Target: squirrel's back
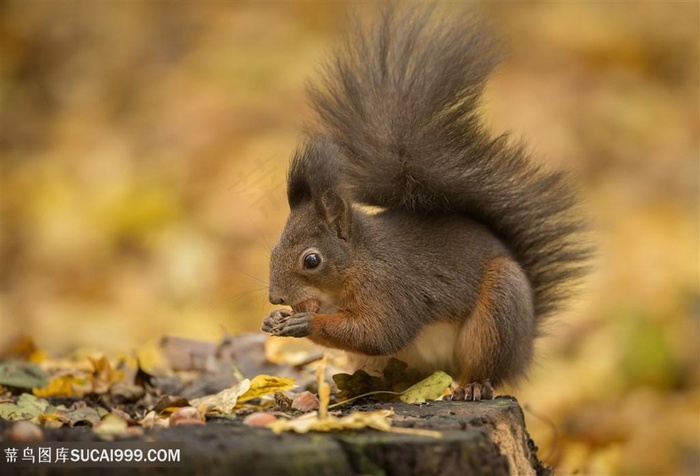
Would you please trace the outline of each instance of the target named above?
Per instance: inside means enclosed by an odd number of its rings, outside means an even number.
[[[569,293],[572,283],[585,269],[590,249],[579,237],[584,226],[574,211],[576,200],[570,184],[563,173],[544,170],[530,160],[521,146],[509,144],[505,136],[494,137],[485,130],[478,113],[479,100],[488,76],[500,60],[492,38],[476,21],[462,16],[438,17],[434,8],[415,7],[400,11],[388,6],[379,21],[370,28],[358,28],[328,65],[321,88],[311,87],[308,92],[319,117],[318,132],[339,146],[342,155],[340,180],[356,203],[415,212],[463,214],[483,224],[506,245],[525,272],[534,292],[536,316],[541,317],[551,313]],[[294,185],[295,178],[292,172],[289,185]]]

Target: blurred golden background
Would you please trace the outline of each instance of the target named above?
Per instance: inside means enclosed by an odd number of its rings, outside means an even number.
[[[1,346],[25,334],[54,356],[86,347],[113,353],[128,352],[166,333],[217,340],[225,333],[257,330],[270,307],[266,302],[268,250],[280,232],[287,214],[284,185],[285,167],[308,111],[303,88],[337,38],[349,6],[318,3],[228,4],[224,2],[91,2],[4,2],[0,5],[2,200]],[[528,425],[546,461],[557,466],[558,474],[696,474],[700,469],[700,312],[698,279],[699,11],[698,3],[479,3],[477,7],[508,43],[510,55],[491,81],[484,100],[485,115],[495,132],[509,131],[528,142],[538,159],[571,169],[578,176],[599,251],[593,275],[572,309],[551,325],[551,336],[541,342],[540,358],[530,380],[514,391],[527,410]],[[371,15],[372,5],[357,5],[364,15]]]

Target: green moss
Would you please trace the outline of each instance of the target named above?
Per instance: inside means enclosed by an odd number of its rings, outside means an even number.
[[[386,472],[369,457],[367,453],[367,447],[377,443],[384,439],[373,435],[359,435],[354,437],[343,438],[339,440],[344,449],[353,471],[363,475],[372,476],[385,476]]]

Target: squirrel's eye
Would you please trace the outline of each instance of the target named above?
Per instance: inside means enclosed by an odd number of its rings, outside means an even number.
[[[313,269],[319,266],[321,262],[321,258],[319,254],[315,253],[310,253],[305,256],[303,260],[303,264],[305,269]]]

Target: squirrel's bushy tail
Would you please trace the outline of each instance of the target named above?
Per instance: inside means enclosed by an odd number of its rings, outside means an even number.
[[[493,41],[476,22],[459,16],[437,19],[433,9],[415,8],[399,11],[391,6],[371,29],[358,28],[328,65],[321,88],[309,88],[309,95],[319,116],[320,133],[328,136],[343,149],[343,179],[354,201],[369,205],[431,213],[449,211],[465,214],[489,227],[510,249],[527,274],[534,289],[536,312],[539,317],[551,313],[568,294],[571,282],[582,273],[589,250],[579,239],[582,224],[573,212],[575,197],[563,173],[546,171],[531,162],[521,147],[509,144],[505,136],[492,137],[480,122],[478,104],[487,77],[499,61]]]

